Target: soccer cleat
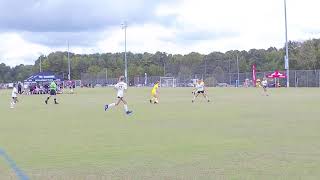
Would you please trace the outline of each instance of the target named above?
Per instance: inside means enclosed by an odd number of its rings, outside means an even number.
[[[104,109],[105,111],[109,108],[108,105],[105,105]]]
[[[60,104],[57,102],[53,103],[56,104]]]
[[[126,114],[128,115],[130,115],[134,112],[132,111],[127,111]]]
[[[48,104],[48,102],[49,101],[45,100],[45,104]]]
[[[194,103],[194,100],[192,100],[192,103]]]
[[[150,98],[150,103],[152,103],[152,100]]]

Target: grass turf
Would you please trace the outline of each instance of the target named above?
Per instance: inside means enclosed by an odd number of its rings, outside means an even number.
[[[191,102],[192,96],[190,88],[161,89],[160,105],[149,105],[149,99],[150,89],[138,88],[130,88],[127,95],[129,106],[135,113],[131,116],[125,116],[122,106],[104,112],[104,104],[112,102],[115,96],[114,89],[78,89],[74,95],[65,94],[58,96],[59,105],[54,105],[51,99],[48,105],[44,105],[45,95],[19,96],[20,100],[15,109],[9,109],[10,91],[0,91],[0,145],[16,162],[21,169],[32,179],[192,179],[320,179],[320,114],[319,110],[320,102],[320,89],[276,89],[270,90],[271,96],[267,97],[261,95],[261,89],[231,89],[217,88],[209,89],[209,95],[214,102],[207,103],[201,97],[193,105]],[[0,159],[0,168],[4,167],[3,171],[14,173],[4,161]],[[10,176],[6,172],[5,175],[0,174],[0,179],[5,179]]]

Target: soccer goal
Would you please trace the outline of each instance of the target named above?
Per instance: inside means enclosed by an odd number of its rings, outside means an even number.
[[[173,77],[160,77],[160,87],[172,87],[172,88],[176,87],[176,79]]]

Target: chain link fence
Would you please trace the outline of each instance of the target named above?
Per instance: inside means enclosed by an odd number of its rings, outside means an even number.
[[[107,76],[105,72],[102,72],[94,74],[88,73],[81,73],[81,81],[83,86],[95,86],[99,84],[103,86],[106,85],[112,85],[117,83],[118,79],[119,78],[115,78],[107,77]]]
[[[309,70],[307,71],[290,71],[290,82],[291,86],[298,87],[320,87],[320,70]]]
[[[248,86],[252,86],[252,72],[238,73],[226,73],[220,70],[214,72],[210,74],[202,74],[184,75],[170,76],[176,79],[176,87],[187,87],[191,86],[195,79],[203,79],[209,87],[234,87],[238,85],[241,86],[246,82],[249,82]],[[290,87],[320,87],[320,70],[291,70],[289,76],[290,74]],[[117,77],[107,77],[104,71],[96,74],[82,73],[81,76],[81,80],[83,85],[99,85],[104,86],[113,85],[117,83],[118,79]],[[136,87],[145,86],[153,86],[154,82],[159,81],[161,76],[137,76],[129,78],[129,82],[130,86],[138,86]],[[257,79],[263,79],[268,74],[274,73],[271,70],[266,72],[256,72]],[[278,81],[282,87],[286,86],[286,79],[279,79]],[[269,83],[272,84],[273,80],[269,78]]]

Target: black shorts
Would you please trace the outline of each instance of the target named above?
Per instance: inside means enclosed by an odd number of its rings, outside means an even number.
[[[52,90],[54,89],[50,90],[50,95],[56,95],[56,90]]]
[[[197,91],[198,94],[204,94],[206,92],[204,91]]]

